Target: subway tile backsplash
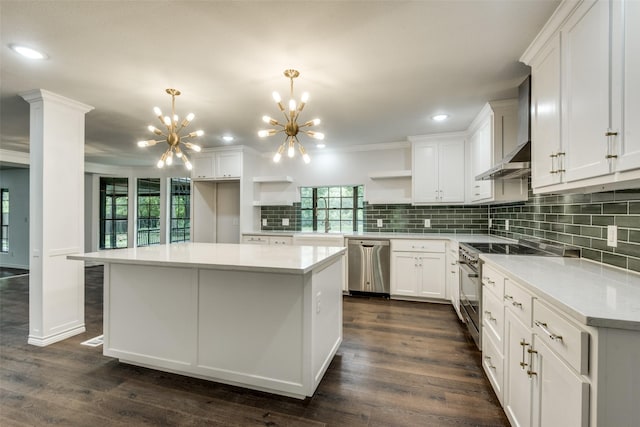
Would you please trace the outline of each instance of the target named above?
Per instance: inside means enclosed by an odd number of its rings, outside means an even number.
[[[426,233],[489,234],[515,239],[532,237],[549,241],[581,247],[583,257],[614,266],[640,272],[640,188],[588,194],[534,195],[530,190],[529,201],[497,205],[413,206],[409,204],[394,204],[374,205],[364,204],[364,232]],[[301,227],[300,204],[295,202],[293,206],[270,206],[261,208],[261,219],[267,219],[267,226],[262,226],[262,231],[299,231]],[[607,246],[607,225],[616,225],[618,229],[618,247]],[[282,218],[289,218],[289,226],[282,226]],[[424,219],[430,219],[430,228],[424,227]],[[505,227],[505,220],[509,220],[509,231]],[[377,226],[378,219],[382,219],[382,227]],[[489,229],[489,217],[493,226]]]
[[[582,257],[631,270],[640,271],[640,189],[633,189],[587,194],[546,195],[534,195],[530,193],[528,202],[489,206],[489,215],[492,220],[491,234],[515,239],[532,237],[576,246],[582,249]],[[607,225],[616,225],[618,229],[618,247],[607,246]],[[505,227],[505,220],[509,220],[509,231]]]

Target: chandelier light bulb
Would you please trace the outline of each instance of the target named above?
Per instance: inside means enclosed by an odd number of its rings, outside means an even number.
[[[149,125],[148,128],[149,131],[154,133],[158,135],[162,135],[162,131],[161,131],[155,127],[151,125]]]
[[[307,164],[309,164],[311,160],[309,155],[306,152],[302,157],[304,162]]]
[[[274,156],[273,159],[274,162],[277,163],[280,161],[282,156],[281,155],[278,151]]]
[[[287,152],[287,154],[289,158],[293,158],[295,154],[295,151],[293,143],[290,143]]]
[[[312,120],[312,124],[315,126],[319,125],[321,123],[321,119],[317,118]]]
[[[185,146],[188,148],[196,152],[200,152],[201,151],[201,147],[199,145],[187,142],[186,141]]]
[[[262,118],[263,122],[268,123],[269,123],[273,120],[270,116],[264,115]]]
[[[289,102],[289,110],[290,112],[294,112],[296,109],[296,101],[293,99],[292,98]]]
[[[189,113],[186,118],[187,121],[189,122],[193,121],[193,120],[195,117],[194,113]]]
[[[183,154],[179,146],[176,146],[175,149],[176,157],[181,158],[183,157]]]
[[[204,135],[204,131],[202,130],[197,130],[196,132],[196,136],[198,136],[199,137]]]
[[[159,168],[163,168],[164,165],[164,161],[163,160],[159,160],[157,164],[158,169]]]
[[[159,107],[157,107],[157,106],[153,108],[154,114],[157,116],[161,117],[162,115],[162,113]]]
[[[258,132],[258,136],[262,138],[267,137],[269,134],[268,130],[261,130],[259,131]]]
[[[276,103],[280,103],[282,100],[281,95],[280,97],[279,93],[274,91],[272,94],[272,96],[274,100]]]
[[[164,124],[167,126],[171,126],[171,120],[169,116],[165,116],[163,120]]]
[[[185,167],[189,170],[192,170],[192,164],[187,160],[185,163]]]
[[[165,162],[168,166],[172,165],[173,159],[173,152],[170,151],[167,157]]]
[[[325,136],[323,133],[319,132],[310,131],[306,131],[307,134],[312,137],[319,140],[323,140]]]
[[[306,103],[307,102],[309,98],[309,94],[308,92],[304,92],[301,97],[301,101],[302,103]]]
[[[174,123],[177,123],[179,120],[179,118],[177,114],[174,114],[173,117]]]

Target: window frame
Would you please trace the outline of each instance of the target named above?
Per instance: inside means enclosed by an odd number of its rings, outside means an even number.
[[[160,178],[137,178],[136,185],[136,246],[140,247],[161,244],[161,182]],[[143,221],[152,224],[155,220],[157,226],[152,228],[149,224],[146,228],[141,227]],[[145,207],[147,211],[147,215],[141,216],[141,211]],[[152,215],[152,212],[157,208],[157,215]],[[156,189],[151,189],[152,185],[157,187],[157,191],[152,191]],[[145,197],[146,201],[141,200]]]
[[[125,177],[100,177],[99,190],[99,249],[115,249],[128,247],[129,238],[128,233],[129,207],[129,197],[128,193],[129,187],[129,180]],[[111,232],[109,235],[109,246],[106,245],[107,236],[106,232],[107,224],[110,224]],[[118,215],[118,207],[124,206],[126,214]],[[125,235],[124,245],[118,243],[118,236]],[[115,189],[124,187],[126,191],[115,191]],[[107,190],[110,185],[113,192],[107,194]],[[125,203],[118,203],[120,198],[124,198]],[[127,231],[125,233],[117,230],[123,228]],[[109,206],[110,212],[106,213]]]
[[[188,177],[170,178],[169,185],[169,213],[168,217],[169,239],[169,243],[187,242],[191,240],[191,179]],[[180,217],[174,215],[174,211],[175,201],[174,197],[186,197],[186,202],[180,203],[181,206],[184,206],[184,214]],[[183,191],[174,191],[174,187],[179,184],[183,186]],[[180,230],[182,236],[176,236]],[[176,225],[181,221],[183,221],[181,226]]]
[[[336,231],[336,224],[339,232],[358,232],[363,230],[364,226],[364,185],[336,185],[334,186],[300,187],[301,203],[301,231],[325,231],[323,222],[328,214],[329,217],[330,231]],[[308,228],[308,215],[304,213],[311,211],[311,229]],[[303,194],[310,189],[312,192],[311,198]],[[352,196],[346,196],[343,195],[345,191],[352,191]],[[347,230],[343,225],[351,221],[351,226]],[[342,217],[346,212],[350,212],[349,218]],[[340,196],[331,193],[339,191]],[[308,199],[311,199],[311,208],[309,206]],[[328,203],[329,207],[325,208],[323,205]],[[345,200],[350,200],[350,203],[344,203]]]
[[[10,206],[10,190],[7,188],[0,188],[0,199],[1,203],[0,216],[0,253],[9,253],[9,228]]]

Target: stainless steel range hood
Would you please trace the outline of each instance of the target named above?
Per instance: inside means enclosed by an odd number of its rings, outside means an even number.
[[[518,89],[519,94],[518,113],[518,132],[517,141],[518,145],[510,152],[497,164],[487,171],[474,177],[478,180],[511,179],[523,178],[530,175],[531,161],[531,134],[530,130],[531,82],[531,78],[529,75],[520,85]]]
[[[505,156],[501,162],[485,172],[476,176],[475,180],[509,179],[515,179],[525,177],[530,174],[531,142],[529,141],[519,145],[512,151]]]

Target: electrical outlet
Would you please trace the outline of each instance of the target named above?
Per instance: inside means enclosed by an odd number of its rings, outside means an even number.
[[[383,227],[383,220],[381,219],[377,219],[377,227],[379,228]]]
[[[321,311],[321,292],[318,292],[316,296],[316,312],[318,315]]]
[[[430,228],[431,226],[431,220],[429,219],[424,219],[424,227],[426,228]]]
[[[285,226],[289,226],[289,218],[282,218],[282,225]]]
[[[613,247],[617,247],[617,226],[615,225],[610,225],[608,226],[607,227],[607,246]]]
[[[263,218],[262,221],[262,226],[266,226],[268,225],[268,221],[267,218]]]
[[[508,231],[509,229],[509,221],[507,218],[505,221],[505,231]]]

